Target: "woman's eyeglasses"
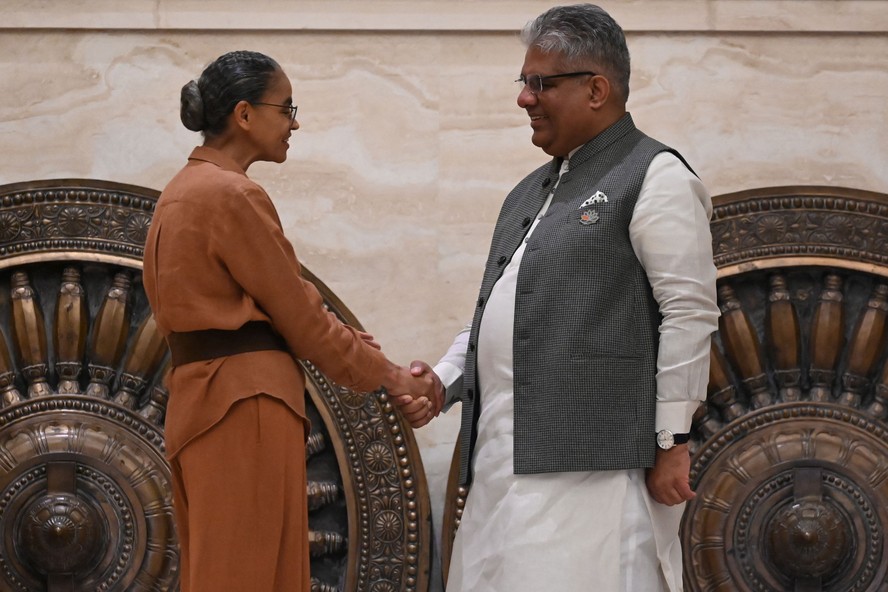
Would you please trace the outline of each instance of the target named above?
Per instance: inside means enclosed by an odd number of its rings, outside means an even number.
[[[294,105],[289,105],[275,104],[260,102],[255,102],[254,105],[260,105],[277,107],[289,111],[289,116],[290,124],[292,125],[296,118],[298,106]]]

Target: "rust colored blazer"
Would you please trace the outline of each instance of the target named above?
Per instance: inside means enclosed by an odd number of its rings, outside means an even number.
[[[320,292],[300,275],[301,266],[281,227],[280,219],[268,195],[231,158],[213,148],[199,147],[192,152],[185,167],[171,180],[160,196],[145,246],[143,282],[158,327],[163,334],[208,329],[235,329],[249,321],[268,321],[285,340],[291,352],[258,351],[173,367],[167,384],[170,392],[165,428],[167,458],[172,459],[188,442],[220,421],[234,401],[264,393],[279,399],[305,420],[304,397],[305,377],[295,358],[309,360],[336,383],[363,392],[378,388],[391,365],[381,352],[365,344],[354,329],[345,325],[323,307]]]

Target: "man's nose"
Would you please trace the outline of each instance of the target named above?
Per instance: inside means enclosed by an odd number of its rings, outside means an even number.
[[[525,84],[521,89],[518,95],[517,99],[517,103],[520,108],[525,108],[536,103],[538,97],[533,93],[532,93],[528,85]]]

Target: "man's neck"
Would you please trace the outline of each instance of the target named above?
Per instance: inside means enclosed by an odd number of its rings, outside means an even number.
[[[590,127],[590,133],[583,142],[569,150],[568,154],[559,157],[567,159],[581,147],[591,141],[624,117],[627,112],[624,104],[621,104],[603,108],[599,112],[599,117],[596,121],[594,127]]]

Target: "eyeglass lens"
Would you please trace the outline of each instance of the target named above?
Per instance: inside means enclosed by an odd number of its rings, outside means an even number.
[[[260,102],[256,102],[255,105],[261,105],[281,108],[289,111],[289,117],[291,125],[295,121],[297,112],[298,106],[294,105],[290,105],[270,103]]]
[[[542,92],[542,75],[533,75],[526,77],[522,75],[515,82],[519,84],[520,88],[523,90],[526,85],[532,93],[537,94]]]

